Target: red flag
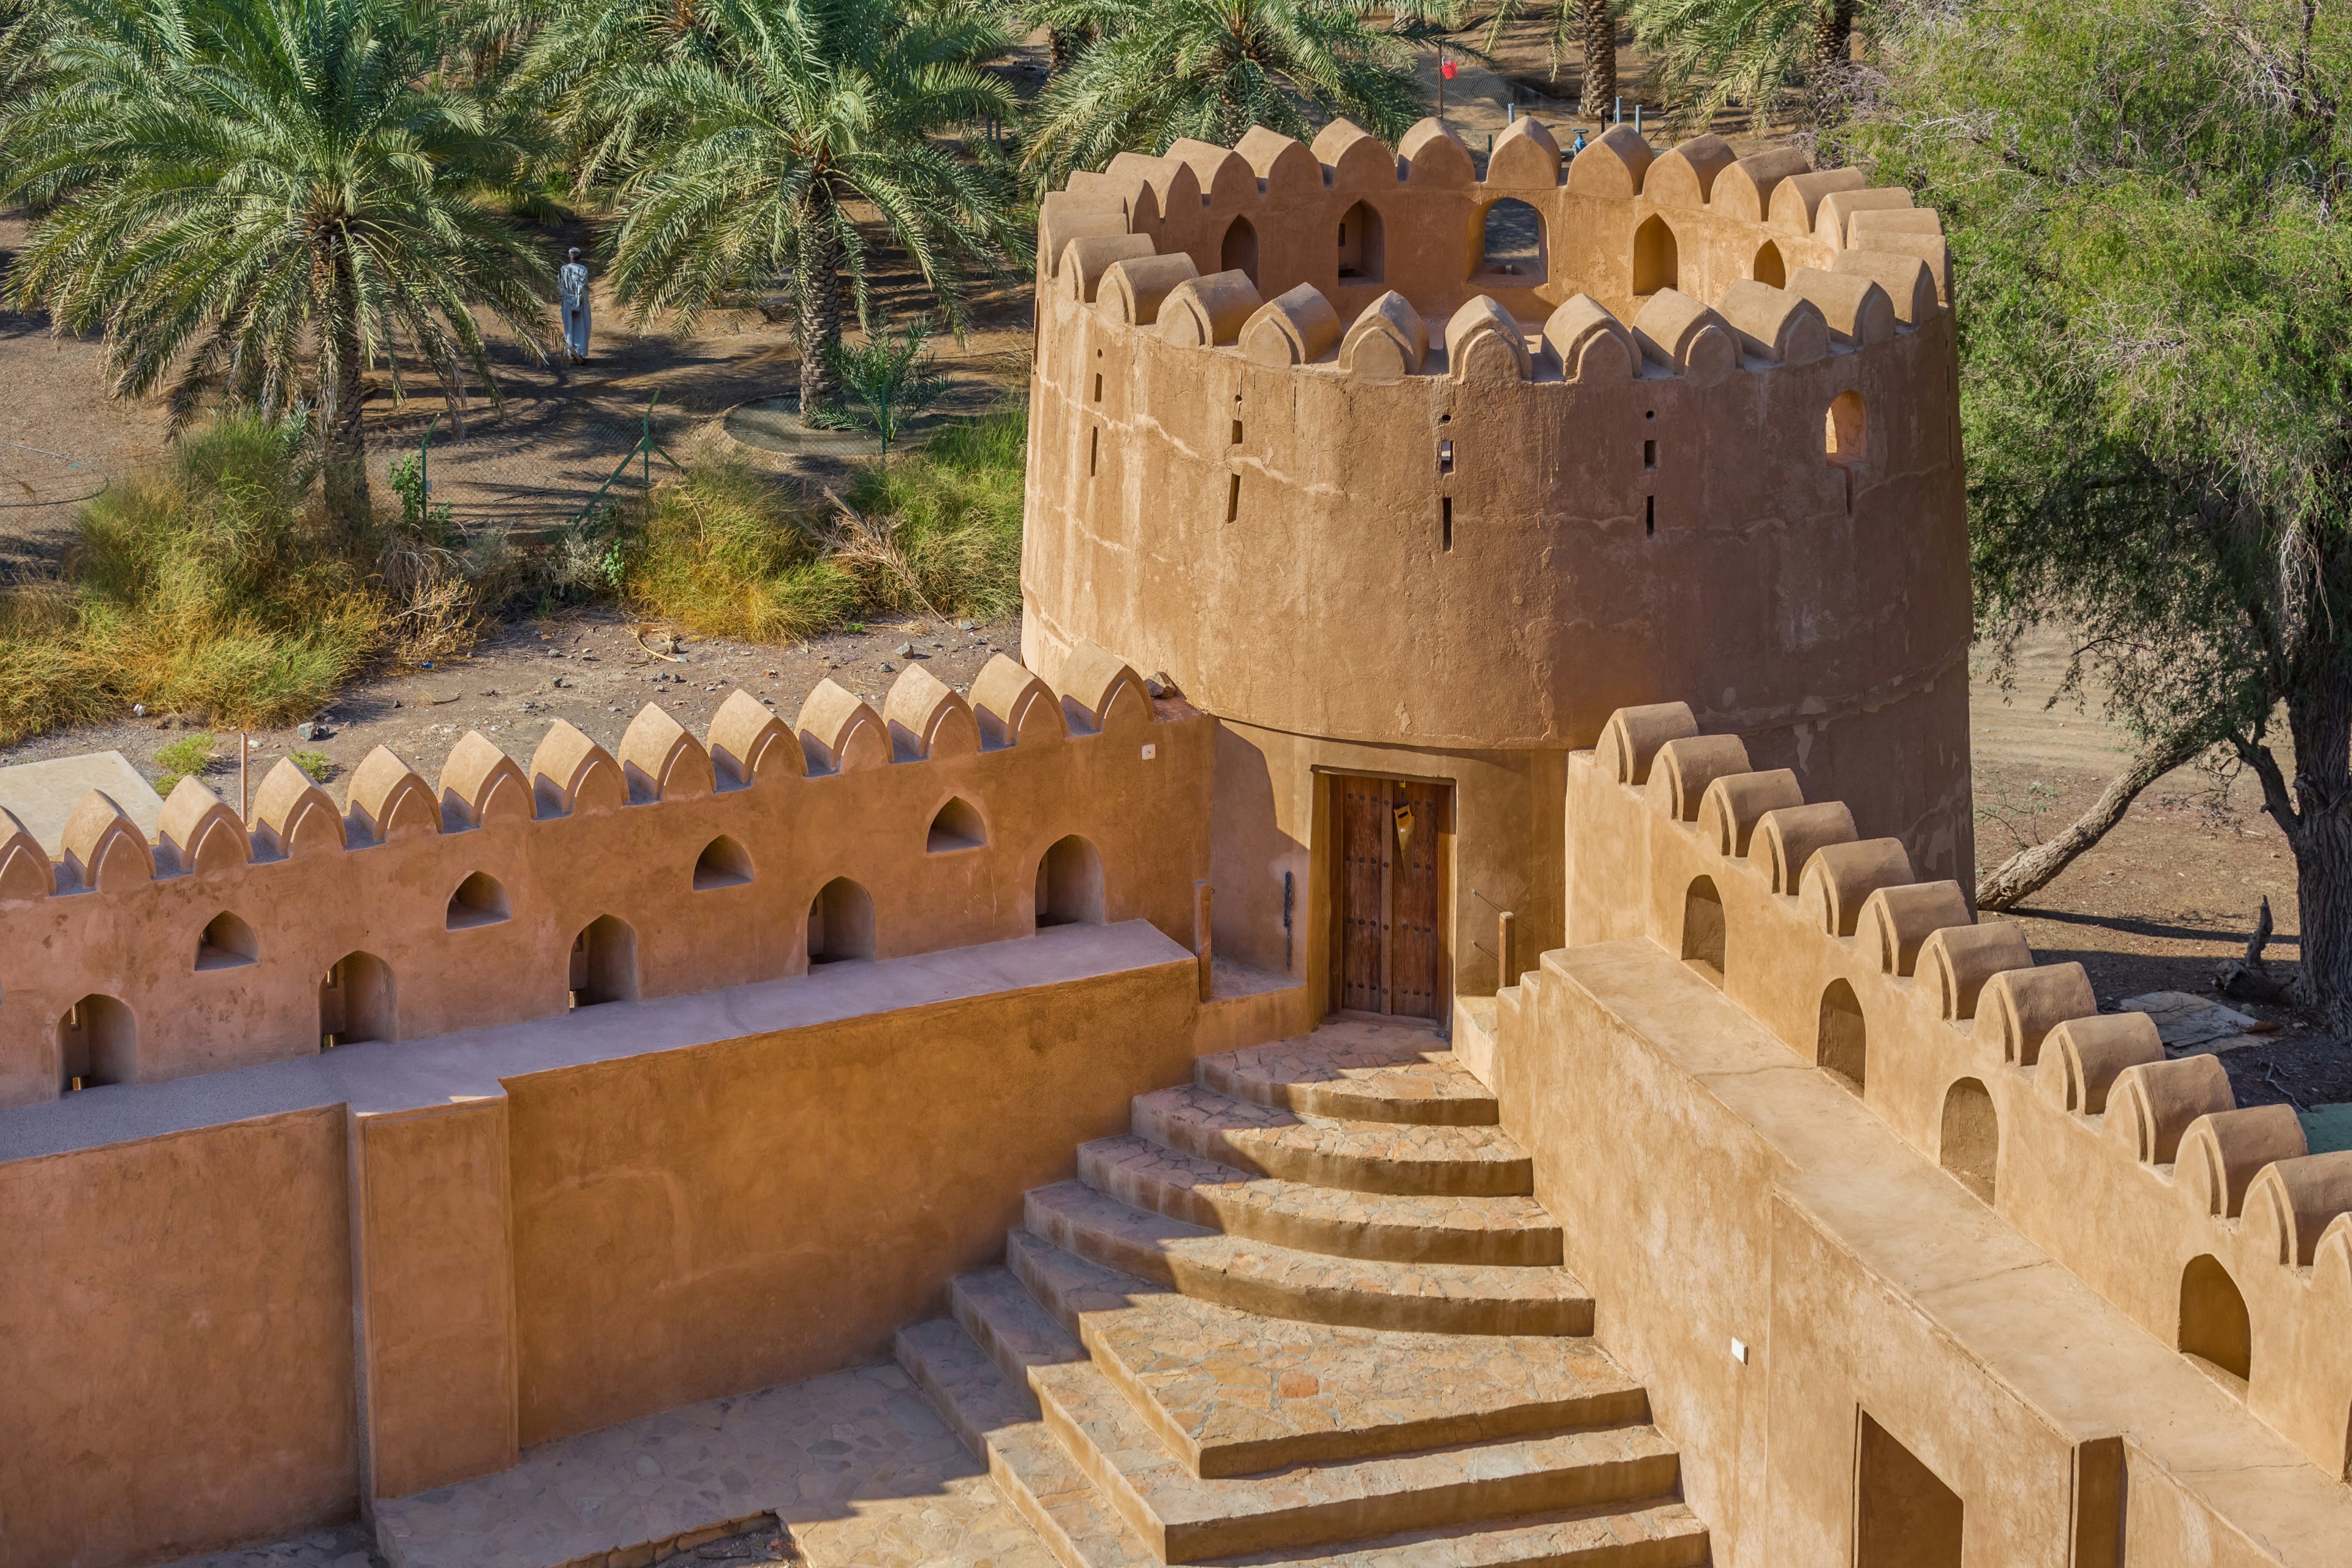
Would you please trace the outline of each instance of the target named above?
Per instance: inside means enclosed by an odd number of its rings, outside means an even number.
[[[1449,58],[1441,60],[1441,74],[1444,79],[1450,80],[1454,79],[1457,74],[1457,65]]]

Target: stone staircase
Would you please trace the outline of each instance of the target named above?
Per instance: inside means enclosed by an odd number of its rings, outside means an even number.
[[[950,1316],[901,1330],[897,1356],[1068,1568],[1218,1563],[1347,1568],[1676,1568],[1707,1562],[1706,1529],[1678,1500],[1678,1455],[1649,1421],[1646,1394],[1591,1342],[1592,1301],[1563,1268],[1560,1232],[1533,1198],[1530,1161],[1498,1127],[1495,1100],[1427,1027],[1342,1020],[1305,1037],[1201,1060],[1192,1084],[1137,1097],[1130,1134],[1081,1146],[1078,1179],[1032,1191],[1001,1267],[955,1279]]]

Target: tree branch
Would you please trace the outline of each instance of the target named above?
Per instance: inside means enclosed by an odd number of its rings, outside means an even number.
[[[1976,894],[1979,910],[2008,910],[2048,884],[2116,825],[2137,795],[2157,779],[2192,760],[2207,748],[2208,742],[2196,736],[2174,735],[2147,742],[2075,822],[2053,837],[2018,852],[1979,880]]]

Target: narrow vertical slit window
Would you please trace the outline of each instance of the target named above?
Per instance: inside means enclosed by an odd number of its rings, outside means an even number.
[[[1441,474],[1453,474],[1454,468],[1454,451],[1453,440],[1447,439],[1439,442],[1439,462]]]
[[[1657,442],[1654,439],[1645,439],[1643,443],[1643,467],[1645,470],[1654,471],[1658,468],[1657,452]]]
[[[1098,372],[1094,374],[1093,384],[1093,401],[1098,403],[1102,400],[1103,393],[1103,374]]]
[[[1654,538],[1655,531],[1655,495],[1645,497],[1645,534]]]
[[[1244,424],[1238,417],[1231,422],[1231,444],[1236,446],[1244,443]]]
[[[1090,431],[1088,472],[1090,478],[1095,476],[1098,470],[1100,427],[1097,427]]]
[[[1453,547],[1454,531],[1453,500],[1451,497],[1441,498],[1441,541],[1443,552],[1450,552]]]
[[[1237,474],[1229,475],[1228,497],[1225,520],[1229,524],[1237,521],[1239,500],[1241,490],[1241,477]]]

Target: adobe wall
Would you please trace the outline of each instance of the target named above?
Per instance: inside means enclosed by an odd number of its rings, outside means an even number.
[[[1660,154],[1621,127],[1564,163],[1540,125],[1524,121],[1497,142],[1483,180],[1457,139],[1428,121],[1395,154],[1344,124],[1306,147],[1259,129],[1232,151],[1181,142],[1161,159],[1128,156],[1047,197],[1042,217],[1024,563],[1024,647],[1045,669],[1081,640],[1108,643],[1229,723],[1294,738],[1297,763],[1323,766],[1318,742],[1349,745],[1368,771],[1425,775],[1437,754],[1549,753],[1591,745],[1613,709],[1670,692],[1703,693],[1706,723],[1748,736],[1757,756],[1850,800],[1869,831],[1900,836],[1924,868],[1958,876],[1972,868],[1965,661],[1970,626],[1953,327],[1937,219],[1852,170],[1811,171],[1790,153],[1738,161],[1713,136]],[[1540,281],[1483,269],[1483,219],[1505,198],[1533,205],[1547,234]],[[1469,943],[1492,915],[1461,893],[1452,948],[1465,994],[1492,990],[1491,966]],[[1385,254],[1377,278],[1339,276],[1337,235],[1376,210]],[[1674,237],[1670,276],[1635,276],[1659,232]],[[1866,414],[1832,449],[1830,408],[1857,397]],[[1278,946],[1281,931],[1256,918],[1227,945]],[[1496,852],[1526,862],[1542,853],[1532,837]],[[1227,245],[1247,224],[1254,261]],[[1767,255],[1787,286],[1758,280]]]
[[[389,971],[388,997],[363,1034],[406,1039],[562,1013],[583,982],[631,998],[676,995],[805,972],[818,889],[846,877],[871,900],[870,955],[886,958],[1004,939],[1035,929],[1045,855],[1071,836],[1083,840],[1104,890],[1093,920],[1143,919],[1192,945],[1194,883],[1206,874],[1214,723],[1180,702],[1155,703],[1131,668],[1094,648],[1060,660],[1055,689],[1001,655],[981,675],[970,702],[916,665],[899,678],[881,714],[827,680],[791,724],[738,691],[699,738],[649,704],[612,755],[567,723],[551,729],[526,771],[478,734],[458,742],[433,784],[381,747],[353,773],[346,809],[283,761],[259,786],[249,826],[193,778],[176,786],[154,845],[105,796],[93,791],[70,822],[59,862],[0,811],[0,1106],[55,1098],[64,1086],[68,1014],[93,994],[128,1011],[122,1047],[99,1047],[100,1079],[142,1083],[317,1053],[329,1028],[321,979],[348,954],[367,954]],[[600,918],[625,928],[613,975],[575,973],[574,942]],[[223,916],[240,932],[225,949],[204,939]],[[478,877],[491,908],[466,905],[460,891]],[[960,811],[969,834],[938,837],[934,827]]]
[[[350,1517],[356,1506],[357,1446],[344,1118],[334,1108],[318,1107],[145,1140],[0,1163],[0,1561],[12,1568],[91,1568],[156,1561]]]
[[[163,1083],[100,1089],[0,1113],[0,1233],[10,1238],[0,1297],[0,1566],[124,1568],[348,1520],[373,1496],[395,1496],[511,1467],[520,1447],[883,1355],[896,1326],[938,1310],[947,1280],[1000,1251],[1026,1187],[1069,1177],[1076,1144],[1122,1130],[1132,1096],[1185,1076],[1199,1008],[1193,956],[1142,922],[1055,927],[1031,937],[687,996],[609,1006],[426,1040],[353,1044],[324,1055]]]
[[[1498,1000],[1496,1071],[1506,1126],[1531,1148],[1541,1198],[1570,1237],[1569,1265],[1596,1294],[1600,1339],[1645,1379],[1726,1563],[1844,1560],[1852,1546],[1857,1417],[1866,1411],[1967,1501],[1968,1563],[2110,1562],[2119,1518],[2126,1563],[2336,1562],[2351,1533],[2352,1155],[2309,1155],[2287,1108],[2237,1109],[2214,1058],[2168,1058],[2144,1016],[2101,1016],[2079,964],[2040,965],[2008,921],[1973,921],[1958,884],[1917,881],[1899,842],[1863,839],[1842,803],[1808,801],[1790,773],[1755,769],[1737,737],[1702,734],[1676,703],[1618,713],[1595,751],[1570,756],[1568,779],[1569,945]],[[2232,1352],[2213,1331],[2216,1269],[2243,1304],[2245,1376],[2214,1363]],[[2110,1500],[2085,1522],[2080,1495]]]

